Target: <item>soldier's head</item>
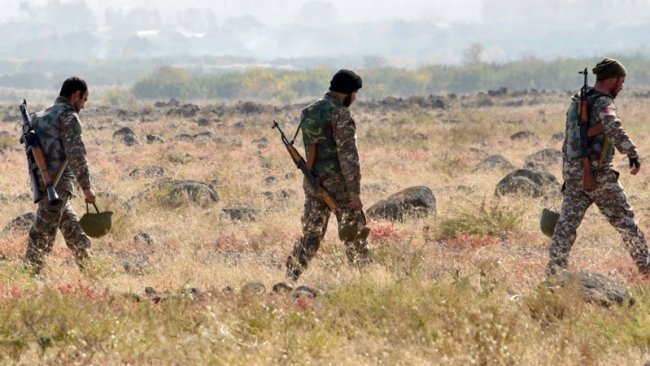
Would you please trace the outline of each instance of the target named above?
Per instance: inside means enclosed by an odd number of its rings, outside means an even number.
[[[329,90],[340,100],[345,107],[349,107],[356,99],[357,92],[362,86],[362,80],[360,76],[350,70],[341,69],[333,77],[331,81]]]
[[[622,89],[626,76],[626,69],[620,61],[613,59],[605,58],[596,65],[591,71],[597,76],[596,87],[607,92],[614,98],[615,98]]]
[[[59,96],[66,98],[70,102],[77,113],[79,113],[84,107],[89,95],[88,88],[86,82],[82,79],[78,77],[74,76],[67,79],[63,82]]]

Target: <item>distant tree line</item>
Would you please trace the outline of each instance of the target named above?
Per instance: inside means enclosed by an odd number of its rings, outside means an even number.
[[[477,47],[468,49],[463,65],[428,65],[413,70],[383,66],[378,62],[361,61],[367,66],[358,66],[353,59],[342,61],[322,60],[323,67],[316,67],[317,60],[293,60],[293,70],[285,70],[292,60],[278,60],[261,67],[243,67],[232,71],[230,65],[256,65],[253,59],[228,57],[136,59],[69,61],[24,61],[0,60],[0,88],[58,90],[60,82],[74,73],[85,77],[95,90],[111,87],[109,99],[113,101],[130,101],[137,99],[211,99],[276,101],[285,103],[319,96],[327,89],[330,78],[338,65],[348,65],[363,76],[364,86],[361,92],[364,99],[381,99],[388,96],[435,95],[450,93],[470,93],[505,87],[512,90],[533,88],[538,89],[577,90],[583,80],[577,72],[587,66],[590,71],[598,59],[559,59],[547,61],[532,58],[506,63],[488,63],[480,60],[481,48]],[[630,74],[626,82],[627,87],[650,87],[650,58],[639,55],[615,56],[625,64]],[[595,78],[590,74],[590,83]]]
[[[458,66],[431,65],[414,70],[391,68],[381,68],[357,70],[364,79],[363,98],[380,99],[388,96],[435,95],[447,93],[468,93],[505,87],[509,89],[545,89],[578,90],[583,80],[577,72],[587,66],[590,72],[597,59],[559,59],[552,61],[543,61],[531,58],[504,64],[473,62]],[[333,70],[327,69],[312,69],[301,71],[280,71],[268,69],[252,68],[240,73],[194,74],[182,68],[165,66],[137,80],[130,90],[135,97],[147,99],[174,98],[201,98],[274,100],[287,103],[301,98],[318,96],[326,90]],[[620,60],[626,65],[630,73],[626,82],[627,87],[650,87],[650,59],[639,56],[620,56]],[[596,79],[591,74],[590,83]]]

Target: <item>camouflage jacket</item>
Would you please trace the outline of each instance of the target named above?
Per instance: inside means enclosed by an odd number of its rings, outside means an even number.
[[[343,175],[348,192],[360,194],[360,165],[358,152],[356,144],[356,126],[352,115],[348,108],[344,107],[341,102],[328,92],[324,97],[307,106],[302,112],[300,125],[302,129],[302,135],[308,161],[311,159],[309,145],[317,144],[316,158],[313,171],[317,173],[339,173]]]
[[[622,122],[616,113],[616,107],[611,95],[602,93],[593,93],[593,88],[589,88],[588,94],[589,116],[589,126],[592,127],[602,124],[603,128],[603,133],[593,138],[590,142],[591,146],[590,159],[592,167],[592,171],[604,172],[613,169],[614,148],[620,152],[634,158],[639,156],[635,145],[625,131],[622,125]],[[563,154],[563,176],[564,180],[582,180],[583,174],[581,159],[572,159],[567,156],[567,136],[565,138],[562,150]],[[603,161],[599,166],[599,162],[604,144],[606,138],[609,142],[609,146]],[[574,99],[579,97],[576,95]]]
[[[56,188],[74,193],[74,177],[82,189],[91,189],[89,169],[86,157],[86,150],[82,138],[82,133],[79,118],[73,107],[66,98],[58,97],[53,105],[42,111],[33,114],[31,123],[39,138],[40,143],[46,155],[48,170],[53,180],[66,158],[68,159],[68,164]]]

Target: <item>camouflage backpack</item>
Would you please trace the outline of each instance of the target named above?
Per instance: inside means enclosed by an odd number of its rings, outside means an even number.
[[[580,99],[579,95],[574,95],[566,113],[566,151],[568,158],[573,159],[582,158],[582,143],[580,133],[581,124],[580,117]],[[598,157],[604,144],[605,135],[601,134],[594,137],[589,140],[589,146],[587,147],[588,155]],[[592,127],[591,122],[591,108],[594,102],[597,98],[606,94],[590,87],[587,93],[588,107],[588,114],[590,118],[589,127]]]
[[[56,172],[63,163],[66,157],[62,139],[58,123],[59,117],[66,112],[74,112],[71,106],[65,103],[56,103],[42,111],[33,114],[31,120],[31,124],[38,136],[41,145],[46,156],[48,169],[51,173]]]

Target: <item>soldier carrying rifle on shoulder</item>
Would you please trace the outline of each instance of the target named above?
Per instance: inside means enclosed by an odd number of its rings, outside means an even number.
[[[34,200],[38,205],[35,222],[30,230],[25,259],[30,270],[36,274],[40,272],[45,262],[44,257],[52,250],[57,230],[61,230],[67,246],[71,249],[77,264],[82,269],[90,254],[91,241],[80,226],[79,220],[69,201],[74,193],[74,183],[75,177],[82,190],[87,203],[95,204],[95,195],[91,187],[90,176],[78,113],[84,108],[89,94],[86,82],[78,77],[71,77],[62,84],[59,96],[52,106],[29,117],[26,108],[26,101],[21,106],[24,123],[22,140],[26,145],[34,194]],[[47,199],[41,194],[42,190],[47,190]]]
[[[294,281],[298,279],[318,250],[325,234],[331,213],[334,212],[339,225],[339,238],[344,242],[347,258],[352,263],[363,265],[370,261],[370,251],[367,240],[370,230],[366,224],[360,192],[360,165],[356,142],[356,125],[352,115],[348,108],[355,101],[358,90],[362,87],[362,79],[355,73],[348,70],[340,70],[332,77],[328,94],[303,109],[299,127],[302,131],[302,136],[306,154],[306,162],[280,130],[283,141],[297,166],[302,170],[305,176],[303,183],[305,197],[304,210],[302,218],[302,236],[296,243],[286,263],[287,277]],[[280,129],[275,122],[274,127]]]
[[[620,232],[624,243],[641,274],[650,276],[650,258],[646,240],[635,219],[633,210],[618,179],[620,173],[613,169],[612,163],[615,149],[628,157],[631,174],[636,175],[640,169],[641,164],[637,148],[623,128],[621,119],[617,115],[614,99],[623,88],[627,71],[619,61],[605,58],[592,69],[597,78],[594,87],[587,87],[587,68],[582,73],[585,77],[585,82],[580,94],[574,97],[567,113],[566,134],[563,146],[563,201],[559,218],[554,230],[550,247],[550,259],[546,271],[548,275],[554,275],[567,269],[569,253],[576,238],[576,231],[589,207],[594,203],[611,224]]]

